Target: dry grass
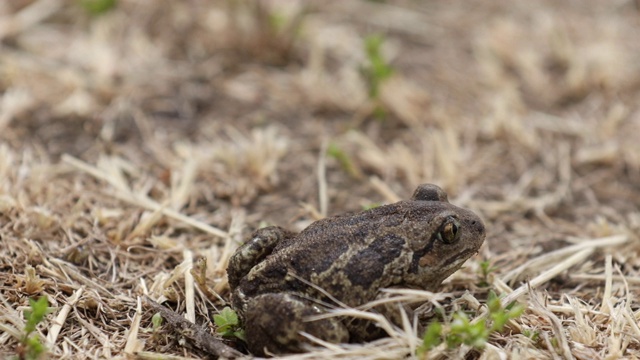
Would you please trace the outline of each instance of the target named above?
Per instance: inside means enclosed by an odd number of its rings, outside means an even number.
[[[485,220],[489,233],[482,251],[446,282],[440,295],[411,290],[390,295],[393,301],[430,303],[449,312],[463,308],[481,322],[489,288],[527,306],[524,315],[493,336],[484,350],[435,348],[428,358],[616,359],[640,357],[640,59],[637,1],[530,2],[327,2],[323,3],[226,1],[119,1],[115,10],[92,17],[75,1],[21,0],[0,3],[0,358],[16,354],[29,298],[47,295],[53,311],[38,328],[51,358],[199,358],[205,354],[163,331],[151,331],[151,313],[140,306],[143,294],[168,303],[173,309],[216,333],[210,317],[223,307],[228,294],[225,270],[229,257],[248,232],[268,222],[298,230],[320,217],[408,197],[417,183],[430,182],[445,187],[454,203],[477,211]],[[369,344],[323,345],[295,358],[411,358],[421,342],[412,318],[399,328],[362,309],[341,310],[379,321],[391,336]],[[385,34],[384,54],[396,71],[382,86],[378,100],[371,100],[361,71],[367,62],[363,40],[373,33]],[[384,121],[372,118],[376,103],[387,111]],[[483,279],[480,264],[486,260],[496,269]],[[324,156],[329,146],[343,155]]]

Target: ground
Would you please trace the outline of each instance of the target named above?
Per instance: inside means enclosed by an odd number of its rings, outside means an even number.
[[[24,314],[30,300],[46,296],[51,309],[32,334],[46,347],[49,359],[206,357],[199,347],[180,341],[167,327],[153,328],[151,311],[141,303],[146,294],[218,335],[212,317],[224,307],[229,296],[225,270],[231,252],[254,230],[269,223],[299,230],[318,218],[408,198],[417,184],[428,182],[444,187],[453,203],[473,210],[483,217],[489,232],[483,249],[443,285],[442,294],[412,293],[404,297],[441,306],[444,329],[456,310],[482,322],[489,290],[524,306],[524,313],[490,336],[484,348],[438,346],[426,352],[416,350],[423,341],[412,326],[388,328],[392,336],[370,344],[312,349],[305,357],[376,358],[553,358],[607,359],[640,357],[640,141],[640,4],[636,1],[322,1],[118,1],[102,10],[91,6],[111,1],[20,0],[0,3],[0,355],[26,357]],[[242,351],[242,343],[231,338],[226,343]]]

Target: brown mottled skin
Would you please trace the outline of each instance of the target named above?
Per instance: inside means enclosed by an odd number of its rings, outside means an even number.
[[[299,333],[305,332],[329,342],[364,341],[379,337],[381,330],[366,321],[333,317],[314,321],[305,321],[309,316],[323,314],[329,308],[338,306],[335,300],[354,308],[379,297],[381,288],[401,287],[435,291],[444,279],[460,268],[465,261],[478,251],[486,236],[483,222],[473,213],[450,204],[444,191],[435,185],[423,184],[417,188],[411,200],[378,207],[360,213],[331,217],[315,222],[297,235],[275,226],[258,230],[248,242],[238,249],[231,259],[227,270],[232,294],[232,304],[244,320],[249,350],[255,354],[295,352],[303,351],[305,340]],[[398,317],[383,308],[375,308],[393,321]],[[330,295],[323,294],[318,288]]]

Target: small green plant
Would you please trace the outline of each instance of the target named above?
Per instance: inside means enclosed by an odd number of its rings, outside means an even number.
[[[80,4],[86,11],[95,16],[103,14],[116,7],[116,0],[79,0]]]
[[[230,307],[226,307],[221,310],[219,314],[214,315],[214,321],[217,327],[217,332],[224,337],[234,337],[239,339],[243,341],[246,341],[244,330],[240,328],[240,324],[238,316],[234,310],[233,311]]]
[[[531,341],[535,342],[539,341],[540,337],[540,332],[538,331],[526,329],[523,329],[522,334],[523,335],[528,338],[532,340]]]
[[[366,205],[362,207],[362,210],[368,210],[379,207],[383,204],[380,203],[373,203]]]
[[[163,318],[162,320],[162,315],[159,313],[155,313],[152,317],[152,328],[154,332],[158,331],[160,328],[162,324]]]
[[[151,319],[152,327],[151,329],[144,329],[144,332],[148,333],[152,333],[150,338],[151,342],[156,343],[161,339],[161,334],[163,319],[161,313],[158,312],[153,315]]]
[[[38,324],[43,320],[46,315],[50,312],[48,308],[49,304],[46,296],[42,296],[37,301],[33,299],[29,299],[29,303],[30,309],[24,311],[24,315],[26,322],[24,330],[24,334],[20,342],[20,348],[18,351],[18,359],[34,360],[39,359],[47,350],[43,344],[38,334],[34,333]]]
[[[369,64],[364,68],[365,74],[369,83],[369,94],[371,98],[376,99],[378,98],[381,83],[392,75],[394,71],[393,69],[383,56],[382,49],[384,42],[384,38],[380,35],[371,35],[365,38],[365,50]]]
[[[354,164],[349,155],[338,146],[334,143],[330,143],[327,149],[327,155],[335,159],[340,165],[343,170],[350,176],[356,179],[362,178],[362,174],[358,168]]]
[[[489,275],[497,270],[497,268],[491,265],[490,261],[486,260],[480,263],[480,274],[481,280],[479,284],[479,286],[485,287],[489,286]]]
[[[423,339],[423,344],[418,350],[419,355],[420,355],[430,349],[434,348],[439,345],[442,341],[442,326],[440,322],[436,321],[430,323],[425,332]]]
[[[268,14],[268,20],[269,26],[273,29],[271,30],[275,33],[281,32],[285,27],[287,23],[287,19],[285,15],[275,12],[273,12]]]
[[[369,90],[369,97],[375,102],[374,115],[378,118],[383,118],[386,116],[386,112],[379,99],[380,90],[381,84],[393,74],[394,70],[384,57],[382,53],[382,49],[384,42],[384,37],[380,35],[371,35],[366,37],[364,42],[366,55],[368,60],[368,65],[362,69],[363,74],[368,84]]]
[[[452,317],[452,321],[446,327],[437,321],[432,322],[427,328],[423,337],[423,343],[418,349],[418,356],[422,356],[427,352],[444,342],[448,348],[454,348],[463,344],[479,349],[483,349],[488,340],[489,336],[493,333],[502,331],[505,325],[509,320],[517,318],[524,312],[524,306],[519,304],[513,303],[506,307],[502,307],[500,300],[492,290],[488,296],[487,305],[489,311],[488,318],[483,321],[472,322],[467,314],[461,311],[455,313]]]

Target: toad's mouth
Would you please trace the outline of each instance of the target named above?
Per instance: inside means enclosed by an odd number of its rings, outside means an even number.
[[[450,257],[444,260],[436,254],[432,253],[426,254],[420,258],[419,263],[420,267],[429,267],[433,268],[437,267],[443,270],[453,268],[457,268],[461,265],[472,256],[478,252],[478,250],[470,249],[457,253]]]

